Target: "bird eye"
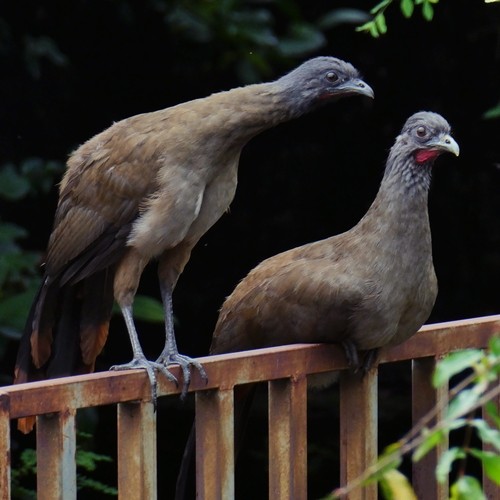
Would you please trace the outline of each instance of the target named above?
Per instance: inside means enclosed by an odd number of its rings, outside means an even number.
[[[326,79],[332,83],[337,82],[339,78],[338,76],[335,72],[331,71],[326,74]]]
[[[422,138],[426,136],[427,135],[427,131],[425,127],[421,126],[419,126],[416,130],[417,136]]]

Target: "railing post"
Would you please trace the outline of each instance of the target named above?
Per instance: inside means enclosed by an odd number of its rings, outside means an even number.
[[[118,489],[120,498],[126,498],[146,500],[157,500],[157,462],[156,439],[156,413],[152,402],[129,402],[119,404],[117,413],[118,425]]]
[[[197,498],[206,499],[231,499],[235,497],[234,474],[234,393],[232,388],[228,389],[198,391],[195,396],[196,406],[195,422],[196,434],[196,458]]]
[[[432,375],[437,363],[436,358],[422,358],[412,360],[412,421],[414,426],[431,410],[437,406],[440,408],[435,418],[426,425],[431,426],[438,420],[443,419],[448,396],[448,386],[443,386],[436,389],[432,386]],[[448,498],[448,480],[440,484],[436,478],[435,473],[438,457],[449,447],[447,438],[420,460],[412,465],[412,483],[418,498],[431,498],[439,500]]]
[[[340,478],[342,487],[349,484],[377,460],[377,393],[377,371],[376,367],[368,371],[364,376],[345,370],[341,373],[340,384]],[[354,489],[349,495],[349,500],[372,500],[377,499],[377,483],[361,488]]]
[[[307,379],[304,375],[297,379],[282,379],[269,382],[269,415],[268,419],[269,433],[269,498],[278,500],[297,499],[307,499]]]
[[[76,499],[76,443],[75,420],[75,410],[70,409],[59,413],[37,416],[36,434],[37,444],[37,500],[67,500]]]
[[[0,500],[10,500],[11,491],[11,480],[10,435],[10,402],[8,394],[0,394]]]

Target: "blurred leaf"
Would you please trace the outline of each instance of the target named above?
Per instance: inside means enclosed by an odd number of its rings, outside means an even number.
[[[325,45],[326,41],[324,34],[311,25],[304,23],[292,25],[288,36],[281,39],[278,44],[278,48],[281,54],[287,57],[298,57],[303,56],[316,50]]]
[[[380,484],[385,500],[417,500],[417,497],[407,478],[402,473],[395,469],[386,472],[380,481]]]
[[[436,477],[439,483],[443,483],[447,479],[452,467],[453,462],[457,459],[461,459],[466,456],[465,452],[460,448],[454,447],[447,450],[443,453],[439,459],[436,469]]]
[[[47,36],[36,36],[27,35],[24,40],[25,46],[25,58],[27,69],[33,78],[38,79],[41,77],[41,68],[42,60],[47,60],[55,66],[61,67],[68,64],[68,59],[60,50],[54,40]]]
[[[358,9],[348,8],[338,8],[329,12],[320,18],[317,22],[318,27],[323,30],[330,29],[343,24],[361,24],[370,21],[371,17],[367,12]]]
[[[370,13],[374,14],[374,15],[383,10],[392,3],[393,0],[382,0],[379,4],[375,5],[370,11]]]
[[[427,21],[431,21],[433,18],[434,13],[434,9],[430,1],[424,1],[422,9],[423,18],[424,17]]]
[[[28,233],[25,229],[15,224],[9,223],[0,223],[0,244],[3,243],[15,241],[15,240],[26,237]]]
[[[484,451],[476,449],[470,449],[469,452],[481,461],[487,476],[492,481],[496,484],[500,486],[500,455],[496,453],[489,451]]]
[[[453,419],[463,415],[469,412],[473,409],[479,398],[479,394],[472,389],[465,389],[458,393],[456,397],[451,400],[448,407],[448,413],[447,415],[449,419]]]
[[[137,295],[134,300],[134,316],[136,319],[155,323],[162,323],[164,320],[164,314],[163,307],[161,302],[151,297],[146,296],[142,295]]]
[[[489,349],[492,353],[498,357],[500,357],[500,336],[498,335],[494,335],[489,341]]]
[[[379,33],[384,35],[387,31],[387,29],[386,22],[384,14],[380,14],[375,17],[375,22]]]
[[[479,481],[475,478],[468,476],[462,476],[451,486],[450,491],[450,500],[487,500],[481,488]]]
[[[430,432],[428,430],[424,429],[423,433],[425,437],[424,441],[418,446],[413,455],[413,461],[416,462],[418,461],[437,445],[444,441],[446,435],[443,430],[438,430]]]
[[[473,349],[467,349],[469,350],[458,351],[447,356],[438,363],[433,378],[433,383],[434,387],[439,387],[445,383],[448,382],[451,377],[467,368],[471,367],[484,356],[481,350]]]
[[[401,0],[401,10],[404,16],[407,18],[411,17],[414,11],[414,5],[413,0]]]
[[[9,163],[2,166],[0,170],[0,196],[7,200],[12,201],[21,199],[29,192],[30,186],[29,182],[18,173],[14,165]]]
[[[486,403],[485,407],[488,414],[493,420],[495,422],[496,426],[500,428],[500,417],[498,409],[495,404],[491,401],[490,401]]]
[[[477,430],[481,440],[485,443],[491,444],[500,451],[500,431],[496,429],[492,429],[484,419],[474,419],[469,423]]]
[[[7,297],[0,301],[0,333],[1,333],[10,338],[20,338],[33,300],[36,292],[35,288],[25,292]]]

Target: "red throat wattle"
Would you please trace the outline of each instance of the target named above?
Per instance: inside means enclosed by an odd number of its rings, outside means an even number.
[[[418,164],[422,164],[430,160],[432,160],[439,156],[440,152],[439,150],[429,150],[421,149],[423,150],[418,150],[415,154],[415,159]]]

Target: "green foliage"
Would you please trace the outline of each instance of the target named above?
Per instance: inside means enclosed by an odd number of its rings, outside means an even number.
[[[83,432],[78,432],[77,436],[80,442],[77,442],[76,453],[75,457],[77,469],[77,490],[90,490],[113,496],[117,496],[118,492],[115,487],[105,484],[87,475],[97,470],[99,463],[105,462],[109,463],[114,461],[112,458],[106,455],[95,453],[86,449],[89,441],[92,436]],[[36,492],[22,484],[33,480],[36,473],[36,465],[37,461],[35,449],[24,449],[20,456],[19,465],[12,468],[12,499],[36,499]]]
[[[444,452],[439,458],[435,473],[438,481],[443,482],[447,480],[454,464],[458,461],[463,461],[459,476],[450,489],[450,500],[479,500],[485,498],[480,484],[475,478],[465,474],[465,460],[469,457],[479,460],[488,478],[500,486],[500,419],[498,409],[491,401],[500,394],[499,374],[500,370],[500,336],[494,336],[489,343],[489,349],[485,352],[474,349],[453,353],[440,361],[433,375],[434,386],[438,387],[448,383],[453,376],[467,372],[472,372],[451,391],[444,418],[429,428],[428,423],[445,408],[435,408],[430,412],[398,442],[386,448],[374,466],[370,467],[364,474],[345,487],[335,490],[329,498],[339,498],[356,488],[377,480],[387,500],[395,498],[416,498],[408,482],[404,480],[399,472],[393,474],[401,462],[403,455],[411,452],[414,463],[420,461],[427,453],[446,440],[450,432],[460,428],[468,428],[471,432],[465,433],[466,438],[462,446],[455,446]],[[488,450],[476,449],[470,445],[470,435],[474,432],[482,443],[489,446]],[[480,418],[473,418],[474,411],[481,407],[486,408],[490,421]]]
[[[394,0],[383,0],[373,7],[370,12],[373,16],[373,18],[355,29],[358,31],[365,32],[376,38],[386,33],[387,29],[385,14],[386,9],[392,4],[394,3]],[[434,16],[434,8],[433,4],[437,4],[440,0],[400,0],[400,10],[405,18],[411,18],[417,5],[421,5],[421,11],[423,18],[427,21],[431,21]]]
[[[272,73],[273,63],[279,60],[304,58],[327,44],[323,31],[342,24],[357,24],[368,21],[366,13],[357,9],[347,8],[336,8],[314,21],[306,20],[300,11],[298,3],[292,0],[273,0],[259,4],[248,0],[227,0],[214,2],[179,0],[173,2],[164,0],[156,0],[155,6],[163,15],[169,30],[188,44],[193,44],[213,47],[225,55],[219,62],[224,67],[234,65],[240,80],[247,83],[259,80]]]

